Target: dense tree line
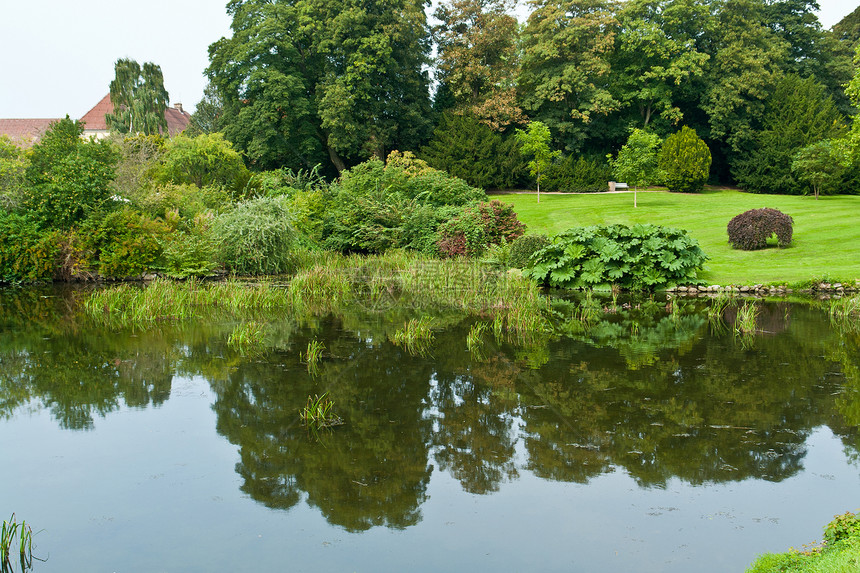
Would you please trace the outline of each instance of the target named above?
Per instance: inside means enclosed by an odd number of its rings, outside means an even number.
[[[224,133],[255,168],[310,168],[319,163],[332,175],[373,156],[383,158],[393,149],[414,151],[439,168],[454,167],[470,183],[487,187],[505,187],[529,183],[523,161],[508,161],[513,131],[537,120],[549,127],[553,149],[563,152],[557,163],[604,157],[619,150],[633,128],[648,130],[662,138],[689,126],[707,143],[713,157],[711,179],[765,192],[800,192],[803,184],[791,175],[791,156],[807,144],[841,135],[855,111],[844,89],[854,73],[852,58],[858,34],[854,13],[831,30],[823,30],[816,16],[817,2],[808,0],[527,0],[531,15],[518,27],[510,0],[444,0],[429,19],[420,2],[408,0],[335,3],[330,0],[234,0],[228,4],[234,34],[210,45],[210,82],[201,122]],[[498,169],[489,150],[500,150],[505,169]],[[759,173],[763,163],[773,160],[775,174]],[[219,105],[214,121],[212,103]]]

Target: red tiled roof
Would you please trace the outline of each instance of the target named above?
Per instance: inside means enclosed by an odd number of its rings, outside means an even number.
[[[80,121],[85,123],[85,130],[108,130],[105,119],[105,115],[113,112],[113,105],[108,94],[83,116]],[[169,107],[165,109],[165,116],[168,126],[168,135],[173,136],[183,131],[187,126],[190,120],[190,114],[174,107]]]
[[[62,118],[41,118],[39,119],[0,119],[0,135],[6,135],[16,144],[23,147],[29,147],[38,141],[52,123],[59,121]]]
[[[83,116],[80,120],[85,126],[85,130],[108,130],[105,118],[105,115],[113,112],[113,106],[111,102],[109,94],[101,99],[98,103]]]

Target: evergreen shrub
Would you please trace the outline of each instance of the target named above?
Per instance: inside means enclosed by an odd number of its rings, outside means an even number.
[[[442,117],[430,142],[420,152],[420,156],[431,166],[462,179],[470,185],[486,189],[507,189],[515,187],[522,183],[527,174],[526,162],[519,150],[519,145],[514,138],[495,131],[472,115],[447,112]]]
[[[791,242],[793,231],[793,218],[773,208],[762,208],[750,210],[736,216],[728,223],[727,230],[729,242],[733,247],[743,250],[753,250],[762,249],[767,246],[767,241],[771,236],[776,235],[780,247],[788,246]]]
[[[666,185],[670,191],[688,193],[701,192],[709,176],[712,159],[710,151],[706,143],[691,128],[684,126],[680,131],[668,136],[663,143],[659,157],[659,169],[664,173]]]
[[[552,238],[550,244],[534,253],[530,267],[524,270],[524,275],[534,278],[544,285],[563,288],[590,288],[600,285],[615,284],[628,289],[649,290],[664,286],[699,283],[697,276],[707,258],[695,239],[691,238],[686,231],[647,224],[638,224],[631,227],[623,225],[605,225],[570,229]]]
[[[563,192],[578,193],[587,193],[607,191],[609,181],[613,179],[612,169],[603,158],[569,155],[554,163],[542,176],[542,181],[546,189]]]

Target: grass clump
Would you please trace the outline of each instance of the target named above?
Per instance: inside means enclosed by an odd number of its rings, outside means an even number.
[[[307,404],[300,412],[300,419],[305,426],[311,429],[319,429],[344,424],[343,420],[333,412],[333,401],[328,398],[328,391],[321,395],[309,396]]]
[[[33,533],[31,528],[25,521],[17,522],[14,512],[8,521],[4,520],[0,529],[0,569],[4,573],[14,572],[13,557],[17,551],[20,569],[22,573],[31,569],[33,560],[32,549],[32,543]]]
[[[306,350],[302,357],[307,365],[308,372],[312,374],[316,374],[322,359],[322,354],[325,348],[324,344],[315,339],[309,342]]]
[[[853,296],[853,297],[837,299],[831,299],[829,311],[831,322],[836,326],[849,331],[860,329],[860,296]]]
[[[432,342],[434,335],[431,327],[432,323],[431,319],[424,317],[417,319],[411,319],[405,324],[403,329],[398,329],[393,336],[393,343],[404,348],[411,354],[416,355],[426,355]]]
[[[255,355],[262,354],[265,348],[265,339],[264,326],[261,322],[252,321],[236,326],[228,337],[228,345],[242,355]]]

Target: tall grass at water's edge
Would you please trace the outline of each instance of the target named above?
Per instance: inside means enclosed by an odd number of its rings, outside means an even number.
[[[417,313],[438,308],[453,308],[494,320],[494,328],[518,336],[525,336],[545,330],[547,326],[548,299],[534,282],[514,273],[503,272],[476,261],[432,259],[403,251],[377,256],[356,256],[322,255],[277,284],[271,281],[243,282],[234,279],[213,283],[190,281],[183,283],[157,279],[145,287],[124,284],[95,291],[85,300],[84,307],[87,314],[103,325],[111,327],[144,327],[160,320],[185,320],[213,310],[236,314],[261,311],[320,314],[335,313],[349,305],[360,304],[370,311],[396,305],[406,305]]]

